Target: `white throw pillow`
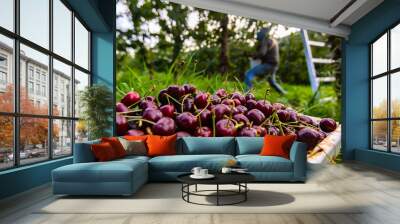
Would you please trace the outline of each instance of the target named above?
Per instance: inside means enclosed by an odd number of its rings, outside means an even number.
[[[123,138],[120,137],[119,139],[122,145],[126,151],[127,155],[135,155],[146,156],[147,154],[147,149],[144,141],[138,140],[127,140]]]

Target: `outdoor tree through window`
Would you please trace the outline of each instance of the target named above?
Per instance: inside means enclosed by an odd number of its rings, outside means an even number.
[[[82,140],[86,139],[85,126],[76,127],[79,116],[74,105],[80,97],[76,96],[82,89],[77,87],[84,87],[90,85],[90,33],[86,26],[62,0],[19,0],[19,4],[15,4],[15,0],[1,0],[0,17],[0,36],[0,170],[72,155],[73,147],[77,129]],[[14,25],[14,21],[20,22]]]
[[[391,29],[390,29],[371,44],[370,48],[371,54],[371,145],[372,149],[397,153],[400,153],[400,94],[397,87],[400,85],[400,65],[399,61],[400,51],[400,25],[398,25]]]

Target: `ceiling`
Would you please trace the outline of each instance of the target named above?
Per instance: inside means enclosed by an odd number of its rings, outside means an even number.
[[[384,0],[170,0],[173,2],[205,9],[267,21],[289,26],[327,33],[339,36],[346,37],[351,33],[350,26],[374,8],[380,4]]]

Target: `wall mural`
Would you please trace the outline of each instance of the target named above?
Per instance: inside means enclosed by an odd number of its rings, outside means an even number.
[[[328,77],[329,82],[320,82],[318,90],[313,92],[309,83],[303,44],[298,29],[262,21],[258,21],[238,16],[230,15],[154,0],[124,0],[117,4],[117,89],[116,122],[118,135],[143,135],[147,134],[207,137],[238,136],[297,135],[297,140],[309,144],[309,162],[337,162],[336,155],[340,146],[340,51],[341,39],[323,33],[309,32],[310,39],[325,43],[325,47],[313,49],[314,57],[329,58],[334,63],[315,65],[319,77]]]

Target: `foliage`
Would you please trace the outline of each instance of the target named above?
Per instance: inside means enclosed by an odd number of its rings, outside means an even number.
[[[113,103],[112,94],[110,90],[105,86],[100,84],[96,84],[90,87],[86,87],[80,94],[80,105],[83,109],[82,118],[85,122],[87,126],[89,134],[89,139],[94,139],[109,135],[111,134],[107,131],[112,124],[113,111],[109,109],[114,107]]]
[[[160,90],[165,88],[169,85],[173,84],[177,84],[181,85],[187,83],[191,83],[201,90],[212,92],[220,88],[224,88],[228,91],[243,91],[245,86],[241,81],[232,76],[228,75],[223,76],[219,75],[208,75],[202,72],[197,72],[196,67],[192,61],[191,56],[186,61],[189,62],[179,66],[174,65],[166,72],[155,72],[153,81],[149,79],[147,74],[137,69],[129,69],[129,71],[120,71],[117,75],[117,102],[129,91],[138,91],[142,96],[153,95],[157,95]],[[274,102],[280,102],[289,105],[295,109],[308,115],[319,117],[331,117],[336,120],[340,120],[340,103],[336,99],[336,93],[333,84],[320,85],[319,94],[314,96],[311,89],[308,85],[281,84],[288,91],[288,95],[282,96],[274,91],[270,91],[270,86],[266,79],[259,78],[254,81],[253,92],[257,98],[264,98],[266,91],[268,91],[267,100]],[[174,69],[177,66],[179,70]]]
[[[20,145],[21,149],[24,149],[26,145],[35,145],[40,144],[45,145],[48,141],[48,120],[43,118],[21,117],[20,122],[21,129],[20,130]],[[13,118],[10,116],[0,116],[0,137],[0,146],[6,148],[13,148]],[[30,100],[25,88],[21,87],[20,90],[20,106],[22,111],[26,114],[47,114],[48,109],[47,106],[42,106],[45,104],[36,105]],[[13,86],[9,85],[7,88],[5,93],[0,94],[0,104],[2,107],[2,111],[8,112],[12,112],[14,104],[13,90]],[[53,130],[53,138],[57,138],[59,134],[59,130],[58,126],[54,123]],[[53,112],[58,113],[58,111],[56,110]]]
[[[124,16],[130,19],[133,27],[126,30],[121,28],[117,32],[117,44],[118,70],[128,71],[128,67],[146,68],[151,79],[154,72],[165,72],[178,57],[184,58],[188,55],[195,55],[194,59],[197,63],[197,69],[203,71],[209,75],[214,74],[226,74],[233,75],[239,79],[243,79],[245,73],[249,66],[249,55],[255,51],[254,47],[256,32],[262,27],[270,27],[272,37],[277,29],[278,25],[267,22],[195,8],[173,3],[165,3],[159,0],[119,0],[129,8],[126,13],[118,15],[120,17]],[[278,40],[280,47],[280,64],[277,75],[283,82],[297,84],[309,84],[308,75],[300,32],[296,32]],[[340,38],[309,31],[310,39],[327,43],[327,47],[313,47],[313,56],[319,58],[334,58],[335,49],[340,48]],[[340,64],[323,64],[315,66],[319,77],[336,75],[340,85],[340,69],[337,69]],[[194,26],[190,26],[189,21],[194,19],[198,20]],[[150,29],[155,23],[159,30]]]
[[[159,0],[118,0],[122,4],[126,5],[128,10],[117,16],[128,18],[132,24],[132,28],[125,28],[117,27],[117,71],[118,99],[126,92],[133,89],[145,95],[153,94],[173,83],[179,84],[188,83],[194,84],[200,89],[213,92],[217,88],[223,87],[231,91],[244,89],[242,82],[245,73],[249,68],[249,57],[255,50],[255,37],[258,30],[263,27],[272,28],[270,33],[273,37],[279,25],[267,22],[195,8],[173,3],[166,3]],[[288,104],[308,114],[321,117],[330,117],[340,120],[340,63],[325,65],[315,65],[319,76],[336,76],[337,82],[322,85],[318,94],[313,96],[310,88],[302,40],[299,31],[278,40],[280,47],[280,63],[277,75],[278,81],[283,82],[282,86],[290,92],[284,97],[272,91],[268,98],[272,101]],[[309,32],[310,39],[327,43],[326,47],[313,47],[313,57],[330,58],[340,61],[340,50],[341,39],[336,37],[314,32]],[[256,95],[263,96],[269,85],[263,77],[254,81],[255,85],[254,91]],[[194,17],[197,21],[194,25],[189,23]],[[149,29],[156,24],[157,29]]]

